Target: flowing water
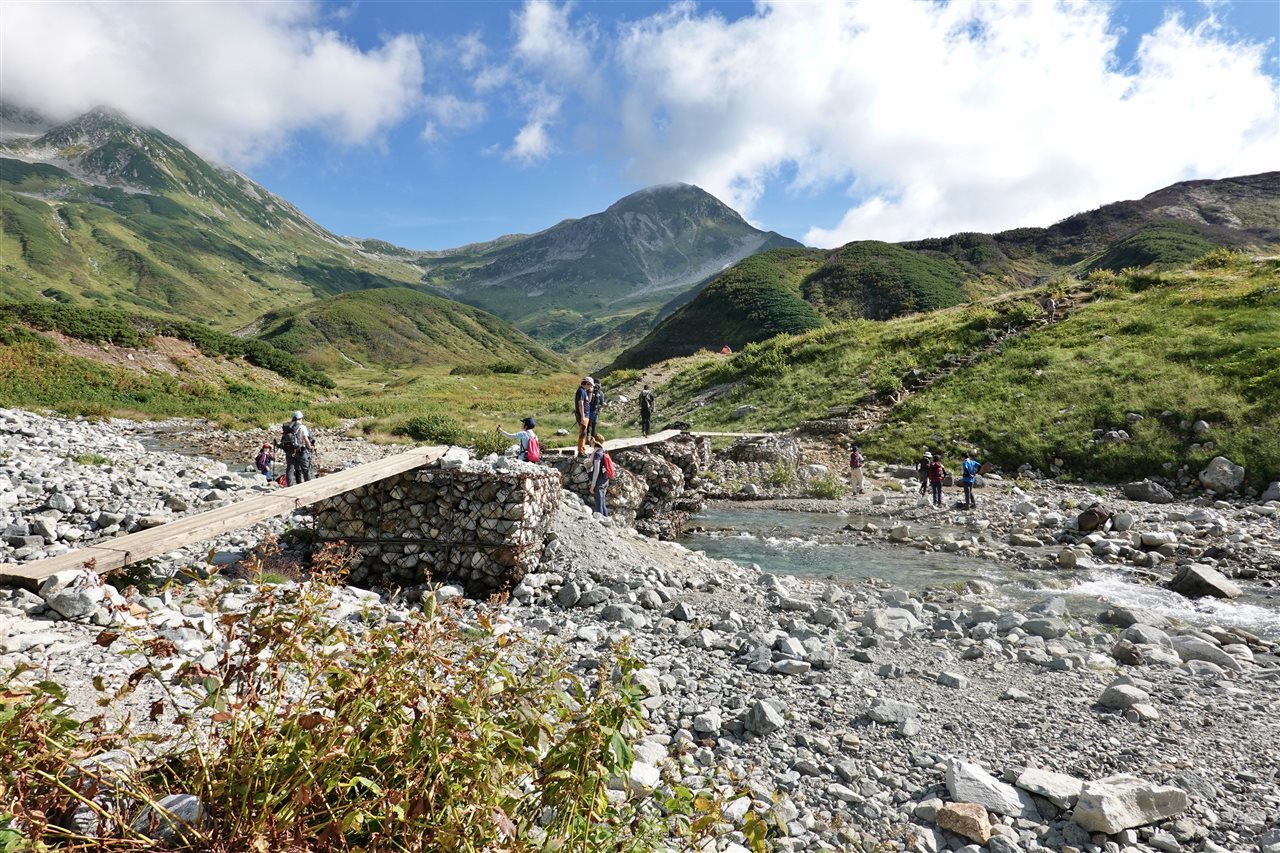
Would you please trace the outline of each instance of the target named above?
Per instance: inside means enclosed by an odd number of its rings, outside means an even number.
[[[993,582],[1012,607],[1027,606],[1053,594],[1066,597],[1072,612],[1084,615],[1112,606],[1138,607],[1192,624],[1235,626],[1280,640],[1280,591],[1245,584],[1245,596],[1230,602],[1213,599],[1191,600],[1161,587],[1137,583],[1117,568],[1062,572],[1020,571],[1015,564],[953,554],[923,552],[910,547],[857,544],[841,529],[850,524],[859,527],[868,519],[860,516],[785,511],[758,504],[717,505],[692,518],[690,527],[700,527],[680,540],[688,547],[742,564],[756,563],[767,572],[817,578],[856,579],[878,578],[896,587],[913,590],[977,579]],[[964,533],[960,528],[928,528],[913,523],[915,531]]]

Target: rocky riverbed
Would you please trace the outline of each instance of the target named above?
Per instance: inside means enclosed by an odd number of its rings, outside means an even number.
[[[579,496],[564,492],[537,573],[526,576],[496,616],[513,632],[563,647],[576,669],[587,675],[625,638],[640,661],[649,729],[636,745],[637,762],[625,787],[640,791],[671,783],[717,788],[731,798],[725,814],[732,825],[751,809],[775,819],[779,850],[868,849],[874,841],[913,850],[1237,851],[1280,851],[1280,647],[1238,626],[1180,624],[1156,614],[1118,607],[1085,617],[1051,594],[1015,610],[990,583],[896,589],[877,581],[830,581],[773,575],[646,537],[591,515]],[[843,534],[902,547],[996,555],[1022,554],[1036,571],[1059,571],[1070,551],[1080,560],[1113,560],[1168,576],[1179,563],[1206,565],[1237,583],[1265,583],[1276,546],[1273,515],[1255,515],[1243,504],[1112,506],[1135,517],[1129,529],[1104,529],[1094,541],[1069,525],[1088,490],[1037,486],[1018,493],[984,489],[978,513],[949,512],[955,533],[892,535],[936,515],[887,487],[840,508],[884,516]],[[137,667],[116,645],[95,645],[104,624],[170,639],[187,662],[220,652],[222,618],[245,611],[248,588],[219,570],[263,537],[310,521],[302,515],[250,528],[210,544],[160,560],[162,572],[195,566],[167,590],[115,592],[78,577],[60,578],[39,593],[0,590],[0,672],[22,664],[67,686],[83,713],[96,713],[93,677],[117,684]],[[113,424],[82,424],[5,411],[0,418],[8,524],[30,526],[41,512],[53,527],[26,557],[106,533],[102,513],[175,516],[164,495],[177,493],[190,511],[263,488],[250,477],[197,457],[147,452]],[[457,600],[459,589],[409,590],[393,598],[366,589],[335,588],[333,618],[398,621],[415,618],[422,594]],[[144,718],[145,690],[112,712]],[[744,839],[729,825],[715,849],[738,851]],[[1168,529],[1175,539],[1149,550],[1140,536]],[[110,457],[110,464],[67,460],[87,452]],[[1009,543],[1015,531],[1037,539],[1036,545]],[[1159,561],[1135,562],[1169,544]],[[494,606],[466,602],[468,614]]]

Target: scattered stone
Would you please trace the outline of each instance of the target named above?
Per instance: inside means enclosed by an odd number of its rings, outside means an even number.
[[[1065,810],[1073,807],[1084,785],[1083,781],[1068,775],[1038,768],[1026,768],[1018,777],[1016,784],[1021,789],[1045,798],[1059,808]]]
[[[1200,483],[1206,488],[1217,494],[1227,494],[1238,490],[1244,482],[1246,472],[1244,468],[1221,456],[1214,458],[1199,476]]]
[[[1182,813],[1187,807],[1187,794],[1176,787],[1155,784],[1134,776],[1125,774],[1085,783],[1073,811],[1072,820],[1088,831],[1112,834],[1128,829],[1148,825]]]
[[[979,844],[987,844],[991,837],[991,825],[985,808],[977,804],[964,802],[946,804],[937,809],[934,820],[940,828],[964,837]]]
[[[1182,567],[1169,582],[1169,588],[1190,598],[1211,597],[1231,599],[1241,596],[1243,592],[1241,588],[1216,570],[1208,566],[1197,564],[1191,564]]]
[[[1138,482],[1133,482],[1123,485],[1122,490],[1127,498],[1135,501],[1158,504],[1168,504],[1174,502],[1174,495],[1163,486],[1150,480],[1145,480]]]
[[[1039,815],[1033,802],[1028,794],[994,778],[978,765],[953,758],[947,763],[946,784],[953,800],[966,803],[975,803],[992,812],[1013,817],[1039,819]]]

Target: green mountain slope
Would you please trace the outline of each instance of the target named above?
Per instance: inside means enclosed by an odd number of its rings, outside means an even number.
[[[859,240],[833,251],[779,254],[768,264],[744,263],[709,281],[692,297],[681,295],[659,314],[660,321],[647,336],[617,357],[609,369],[642,367],[667,358],[688,355],[705,346],[719,347],[714,338],[735,348],[770,337],[781,329],[798,332],[796,298],[801,299],[826,320],[879,319],[948,307],[968,300],[1028,287],[1053,275],[1077,271],[1184,264],[1216,247],[1280,247],[1280,172],[1222,180],[1185,182],[1153,193],[1140,200],[1121,202],[1068,218],[1049,228],[1023,228],[992,235],[972,233],[895,244]],[[794,290],[795,298],[781,299],[781,290]]]
[[[567,362],[499,319],[472,307],[405,288],[390,288],[358,291],[266,314],[257,338],[323,369],[338,370],[358,365],[490,368],[496,365],[507,371],[524,369],[533,372],[568,369]]]
[[[858,412],[869,400],[885,400],[901,389],[910,370],[932,375],[977,352],[977,358],[899,405],[860,439],[874,459],[907,461],[926,446],[955,459],[965,448],[1012,471],[1025,462],[1047,472],[1057,459],[1066,472],[1111,480],[1199,471],[1213,456],[1222,454],[1247,467],[1250,482],[1263,485],[1280,477],[1280,262],[1218,252],[1192,265],[1167,271],[1099,272],[1091,274],[1092,298],[1055,324],[1043,324],[1036,297],[1050,291],[1027,291],[939,311],[880,322],[860,320],[832,324],[798,336],[781,336],[749,346],[729,359],[709,357],[686,369],[660,390],[670,417],[682,417],[703,428],[784,429],[804,419],[823,417],[830,406],[848,405]],[[1187,427],[1199,418],[1211,423],[1212,446],[1204,444]],[[1132,439],[1118,444],[1098,440],[1095,430],[1127,429]],[[741,421],[730,417],[735,408],[750,404],[758,410]],[[1024,332],[993,345],[1011,325]]]
[[[236,173],[214,167],[165,134],[133,124],[122,116],[100,108],[60,126],[45,129],[33,116],[0,107],[0,296],[11,299],[51,298],[64,303],[122,308],[198,320],[220,328],[235,329],[273,308],[359,288],[415,284],[417,268],[328,233],[285,202]]]
[[[799,244],[780,235],[755,229],[728,207],[698,187],[681,184],[651,188],[629,195],[600,213],[563,222],[534,235],[510,235],[496,241],[438,253],[422,253],[415,261],[424,271],[424,282],[445,294],[493,312],[540,339],[564,350],[573,347],[574,332],[585,325],[611,317],[616,326],[634,314],[663,305],[674,294],[758,251]]]

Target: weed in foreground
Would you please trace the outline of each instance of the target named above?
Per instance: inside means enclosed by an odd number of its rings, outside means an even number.
[[[372,624],[332,618],[331,572],[324,568],[308,582],[257,588],[244,614],[222,616],[223,651],[213,670],[180,658],[171,642],[103,632],[99,644],[130,643],[141,665],[104,703],[124,699],[144,685],[157,687],[161,697],[150,706],[151,722],[175,731],[164,753],[116,785],[133,807],[120,819],[102,804],[103,782],[77,782],[74,769],[83,758],[111,747],[140,753],[154,735],[142,735],[124,726],[108,731],[100,718],[81,724],[72,717],[57,684],[0,682],[0,851],[24,849],[141,850],[159,846],[129,824],[129,813],[175,792],[195,794],[204,804],[205,822],[182,834],[181,842],[195,849],[222,851],[298,850],[611,851],[650,849],[666,836],[682,837],[681,846],[710,837],[720,823],[719,798],[665,785],[655,796],[610,796],[610,780],[626,777],[633,759],[630,743],[642,730],[641,690],[629,677],[638,664],[622,651],[613,665],[584,680],[566,673],[556,652],[500,634],[482,612],[468,628],[433,606],[403,624]],[[98,813],[96,836],[72,829],[71,815],[87,809]],[[765,825],[752,815],[743,831],[758,850],[764,850]]]

